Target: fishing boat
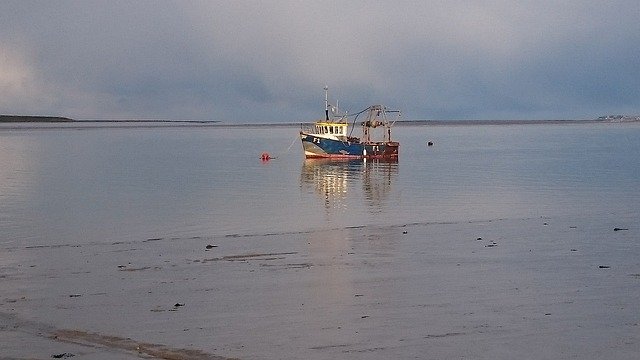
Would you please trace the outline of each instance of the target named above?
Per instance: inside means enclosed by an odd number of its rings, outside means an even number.
[[[300,135],[304,152],[306,158],[361,158],[398,159],[399,143],[391,140],[391,127],[396,122],[390,122],[386,115],[393,113],[400,117],[400,111],[387,109],[384,105],[372,105],[363,110],[352,115],[341,113],[337,108],[330,105],[328,101],[328,88],[325,86],[325,118],[315,122],[300,131]],[[357,123],[358,118],[364,114],[364,119],[359,124],[363,130],[360,138],[351,135]],[[350,127],[349,120],[353,116],[353,121]]]

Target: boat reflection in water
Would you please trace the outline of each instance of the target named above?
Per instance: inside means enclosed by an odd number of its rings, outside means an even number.
[[[387,200],[391,191],[393,183],[398,173],[398,159],[358,159],[354,160],[324,159],[305,159],[301,171],[301,184],[304,189],[311,189],[323,198],[325,209],[344,210],[356,213],[360,210],[376,213],[380,211]],[[358,209],[363,206],[362,199],[364,199],[366,209]]]
[[[308,232],[305,236],[309,251],[309,261],[314,264],[331,264],[331,266],[315,266],[310,286],[305,287],[306,297],[305,306],[314,316],[310,317],[319,323],[318,327],[328,327],[353,315],[353,309],[363,305],[354,295],[362,288],[361,274],[362,268],[369,269],[366,263],[369,258],[360,254],[384,254],[393,252],[396,245],[395,238],[387,235],[353,228],[372,223],[377,223],[383,218],[382,213],[394,208],[394,204],[387,204],[396,198],[392,184],[397,181],[398,169],[398,161],[387,159],[305,159],[301,168],[300,186],[306,200],[306,206],[313,214],[324,213],[322,230]],[[323,340],[328,342],[337,340],[323,331]],[[333,308],[328,314],[326,308]]]

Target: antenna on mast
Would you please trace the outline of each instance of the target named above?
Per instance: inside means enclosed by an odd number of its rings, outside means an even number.
[[[328,121],[329,119],[328,99],[328,86],[326,85],[324,86],[325,96],[325,120]]]

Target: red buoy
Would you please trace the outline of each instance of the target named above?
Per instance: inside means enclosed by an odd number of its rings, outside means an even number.
[[[269,161],[271,158],[270,154],[266,152],[263,152],[261,155],[261,160],[264,161]]]

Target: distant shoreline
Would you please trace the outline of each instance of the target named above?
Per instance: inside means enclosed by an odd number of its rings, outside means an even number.
[[[615,120],[607,119],[578,119],[576,120],[409,120],[397,121],[395,125],[428,126],[445,126],[458,125],[462,126],[469,125],[534,125],[557,124],[582,124],[601,123],[605,124],[614,123],[631,123],[640,122],[640,120],[632,119]]]
[[[55,116],[35,116],[13,115],[0,115],[0,123],[76,123],[80,124],[87,123],[196,123],[200,124],[217,123],[221,121],[207,120],[137,120],[133,119],[127,120],[77,120],[65,117]]]
[[[12,115],[0,115],[0,122],[44,122],[48,123],[57,122],[74,122],[75,120],[66,117],[48,116],[34,116]]]
[[[219,127],[290,127],[314,124],[310,121],[296,122],[260,123],[228,123],[220,121],[210,120],[137,120],[133,119],[127,120],[77,120],[65,117],[53,116],[33,116],[11,115],[0,115],[0,123],[63,123],[66,125],[76,125],[81,126],[89,124],[120,124],[141,124],[138,126],[158,126],[183,125],[188,126],[209,125]],[[400,120],[393,123],[397,126],[467,126],[490,125],[522,125],[589,124],[640,123],[640,119],[628,117],[629,118],[606,118],[590,119],[560,120],[447,120]]]
[[[621,120],[599,119],[578,119],[576,120],[399,120],[393,123],[396,126],[462,126],[495,125],[550,125],[565,124],[569,125],[574,124],[603,124],[626,123],[640,123],[640,120],[630,119]],[[219,122],[214,125],[217,127],[296,127],[313,125],[315,121],[303,121],[301,122],[260,123],[229,123]]]

